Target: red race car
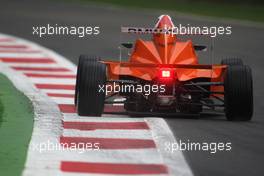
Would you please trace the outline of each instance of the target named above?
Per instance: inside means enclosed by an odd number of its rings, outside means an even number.
[[[209,65],[199,64],[196,51],[205,49],[205,46],[194,45],[191,40],[183,41],[179,39],[177,35],[172,32],[174,25],[169,15],[161,15],[158,21],[154,28],[138,28],[128,27],[122,28],[122,32],[133,33],[145,33],[153,35],[152,40],[137,39],[134,45],[130,43],[123,43],[122,46],[133,50],[127,61],[111,61],[103,60],[97,57],[91,57],[84,55],[80,56],[78,65],[75,96],[75,103],[78,114],[82,116],[99,116],[103,113],[105,104],[120,103],[124,104],[124,108],[128,114],[159,115],[174,115],[178,114],[197,115],[205,111],[212,110],[214,111],[223,110],[228,120],[238,120],[247,121],[252,118],[253,110],[253,99],[252,76],[250,67],[243,64],[243,60],[236,58],[226,59],[222,60],[221,64]],[[115,101],[114,96],[118,96],[120,101]]]

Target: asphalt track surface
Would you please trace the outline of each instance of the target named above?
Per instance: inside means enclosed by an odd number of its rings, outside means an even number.
[[[169,13],[174,19],[175,23],[198,25],[232,25],[232,35],[218,38],[215,41],[215,48],[214,52],[215,58],[214,62],[219,63],[222,57],[235,56],[242,57],[245,63],[251,66],[253,70],[254,82],[254,114],[252,122],[230,122],[226,121],[224,116],[219,115],[203,116],[198,120],[180,117],[170,118],[165,118],[176,138],[183,141],[189,140],[195,142],[232,142],[232,148],[231,152],[218,151],[215,155],[202,151],[189,151],[183,152],[195,175],[249,175],[253,176],[263,175],[264,171],[263,165],[264,147],[264,106],[263,99],[264,93],[263,89],[264,85],[264,59],[262,55],[264,38],[263,27],[238,24],[232,24],[227,22],[223,24],[216,21],[210,21],[200,18],[195,18],[183,16],[179,16]],[[133,10],[105,7],[99,7],[92,5],[85,5],[61,2],[43,1],[23,1],[19,0],[15,1],[1,0],[0,5],[0,32],[10,34],[31,40],[55,51],[76,63],[79,54],[82,53],[97,55],[107,58],[118,58],[118,50],[120,26],[152,26],[156,18],[163,12]],[[101,31],[100,35],[93,37],[79,38],[75,36],[51,36],[42,38],[32,35],[32,26],[45,25],[50,24],[73,25],[78,26],[87,25],[100,26]],[[210,62],[210,58],[202,54],[202,62]]]

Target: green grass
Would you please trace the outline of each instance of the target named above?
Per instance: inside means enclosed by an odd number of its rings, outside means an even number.
[[[257,4],[253,2],[245,4],[246,3],[229,3],[220,1],[216,2],[209,1],[185,0],[127,0],[80,0],[82,1],[86,1],[98,3],[107,3],[126,7],[135,8],[146,8],[164,10],[169,10],[186,13],[217,17],[226,18],[245,20],[255,21],[260,22],[264,22],[264,4]]]
[[[31,136],[33,127],[33,115],[32,106],[28,98],[18,91],[6,77],[0,74],[0,176],[14,176],[21,175],[24,165],[26,158],[28,145],[30,141]]]

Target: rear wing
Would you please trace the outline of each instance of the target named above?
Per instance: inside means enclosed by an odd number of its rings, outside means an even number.
[[[175,33],[175,28],[169,28],[165,29],[157,28],[152,28],[134,27],[121,27],[121,32],[124,33],[141,34],[169,34],[173,35],[177,33]],[[207,51],[207,47],[202,45],[194,45],[194,49],[197,51]],[[127,48],[132,48],[133,45],[130,43],[122,43],[123,46]],[[202,34],[188,34],[191,35],[204,35]],[[187,33],[186,35],[188,35]]]
[[[160,28],[152,28],[136,27],[121,27],[121,32],[123,33],[127,33],[142,34],[175,34],[173,30],[173,28],[168,28],[164,29]]]
[[[121,27],[121,32],[123,33],[140,34],[161,34],[182,35],[203,35],[207,36],[206,34],[200,33],[183,33],[179,32],[178,28],[174,27],[162,28],[153,28],[137,27]]]
[[[107,64],[111,65],[111,64],[115,65],[119,65],[121,67],[153,67],[151,68],[155,67],[158,68],[162,67],[171,68],[175,68],[192,69],[203,69],[208,70],[219,68],[226,68],[226,66],[224,65],[217,64],[213,65],[203,64],[202,65],[198,64],[191,64],[193,65],[187,64],[156,64],[136,63],[124,62],[120,63],[119,61],[101,61],[105,64]]]

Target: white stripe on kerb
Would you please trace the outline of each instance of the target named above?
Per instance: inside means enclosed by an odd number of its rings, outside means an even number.
[[[29,80],[30,78],[31,82],[41,84],[54,84],[69,85],[75,85],[76,81],[75,79],[67,78],[42,78],[30,77]]]
[[[58,64],[54,63],[45,63],[47,64],[43,63],[6,63],[7,65],[15,67],[30,67],[41,68],[45,67],[43,68],[57,68],[59,67]]]
[[[0,58],[6,57],[15,58],[32,58],[32,57],[36,58],[40,58],[47,57],[47,56],[46,54],[38,53],[0,53]]]
[[[74,95],[75,91],[73,90],[65,90],[51,89],[43,89],[40,91],[47,93],[62,94],[69,94]]]
[[[127,116],[125,115],[117,115],[105,114],[101,117],[100,118],[96,117],[90,117],[88,118],[83,116],[79,116],[75,113],[63,113],[63,120],[65,121],[82,122],[144,122],[144,119],[142,118],[127,118]]]
[[[152,139],[152,136],[151,131],[147,130],[138,130],[140,129],[132,130],[78,130],[68,129],[64,129],[63,132],[63,136],[72,137],[88,137],[107,138],[118,138],[137,139]]]
[[[73,105],[74,103],[74,99],[73,98],[69,98],[57,97],[50,97],[52,100],[58,104],[66,104]]]

